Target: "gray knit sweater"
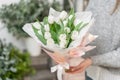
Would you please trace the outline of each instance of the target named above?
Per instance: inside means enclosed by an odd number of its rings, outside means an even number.
[[[95,24],[91,29],[90,32],[93,34],[99,35],[99,36],[92,44],[92,45],[96,45],[97,47],[97,48],[93,50],[88,53],[87,54],[89,57],[90,55],[93,61],[93,65],[96,65],[101,67],[101,70],[99,74],[99,80],[120,80],[120,10],[112,15],[109,14],[112,12],[112,11],[115,5],[116,1],[117,0],[90,0],[90,2],[87,9],[88,10],[93,12],[93,15],[95,18],[96,19]]]

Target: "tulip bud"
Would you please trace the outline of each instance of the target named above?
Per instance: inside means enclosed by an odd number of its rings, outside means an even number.
[[[59,38],[61,41],[66,40],[66,34],[60,34]]]
[[[68,21],[66,20],[64,21],[63,22],[64,26],[67,26]]]
[[[51,15],[49,15],[48,18],[48,22],[51,24],[55,23],[54,22],[54,17]]]
[[[44,34],[45,39],[47,39],[51,38],[51,36],[50,32],[45,32],[45,36]]]
[[[73,15],[70,15],[68,18],[70,21],[73,17]]]
[[[44,27],[45,31],[47,31],[47,33],[50,29],[48,24],[47,23]]]
[[[59,18],[63,20],[67,17],[67,12],[66,11],[62,11],[60,14]]]
[[[41,36],[42,34],[41,30],[38,30],[38,32]]]
[[[79,35],[78,31],[73,31],[72,34],[71,39],[73,40],[77,39],[78,35]]]
[[[60,46],[61,48],[65,48],[66,46],[66,40],[62,41],[60,41]]]
[[[47,45],[49,46],[53,46],[54,42],[55,41],[51,38],[47,39]]]
[[[68,33],[70,33],[70,28],[69,27],[65,27],[64,30]]]

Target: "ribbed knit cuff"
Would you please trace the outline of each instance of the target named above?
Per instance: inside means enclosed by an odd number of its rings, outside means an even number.
[[[91,57],[90,57],[92,61],[92,65],[99,65],[99,60],[97,56],[93,56]]]

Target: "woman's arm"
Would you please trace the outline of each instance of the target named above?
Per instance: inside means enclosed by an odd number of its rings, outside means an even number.
[[[66,72],[71,73],[81,73],[82,72],[91,65],[91,64],[96,65],[107,67],[116,68],[120,68],[120,48],[117,48],[119,49],[103,54],[104,55],[99,55],[91,57],[92,58],[87,58],[81,63],[77,66],[73,67],[69,67],[71,68]]]
[[[92,61],[93,61],[93,65],[97,65],[102,66],[116,68],[120,68],[120,48],[117,49],[112,51],[104,54],[103,55],[99,55],[91,57]]]

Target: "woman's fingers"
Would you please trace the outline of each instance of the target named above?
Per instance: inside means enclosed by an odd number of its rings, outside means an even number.
[[[59,54],[55,53],[53,53],[52,56],[53,60],[58,63],[64,63],[66,61],[65,57]]]
[[[77,66],[70,69],[68,73],[73,73],[71,74],[76,73],[80,73],[84,71],[85,71],[85,69],[89,67],[92,63],[92,60],[89,58],[86,59]]]
[[[83,66],[79,67],[74,67],[67,71],[65,72],[73,74],[78,73],[80,73],[84,71],[85,70]]]

